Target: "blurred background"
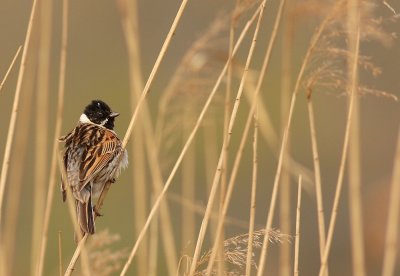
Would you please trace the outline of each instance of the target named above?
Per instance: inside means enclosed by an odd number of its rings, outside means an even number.
[[[149,159],[146,129],[152,131],[162,179],[165,183],[229,54],[229,31],[233,28],[235,40],[258,7],[258,1],[238,1],[243,10],[235,10],[236,0],[190,0],[147,97],[150,120],[139,117],[128,145],[130,164],[111,188],[102,210],[103,216],[96,221],[97,233],[90,245],[103,254],[104,264],[92,256],[92,275],[118,275],[145,221],[157,192],[154,187],[155,178]],[[144,86],[181,2],[177,0],[95,1],[69,0],[68,5],[68,38],[65,89],[62,118],[62,136],[74,128],[85,106],[93,99],[102,99],[121,115],[117,118],[115,130],[123,139],[135,106],[130,87],[135,85]],[[61,38],[62,1],[39,0],[28,52],[5,192],[1,229],[6,275],[34,275],[43,227],[43,216],[48,189],[57,107]],[[361,1],[368,4],[367,14],[383,35],[362,36],[360,50],[380,73],[375,78],[373,68],[360,66],[359,83],[371,89],[359,96],[361,196],[366,270],[368,275],[381,275],[389,199],[399,121],[399,103],[394,99],[399,95],[400,46],[393,33],[400,29],[400,22],[382,1]],[[183,255],[192,256],[221,149],[224,132],[224,102],[228,80],[224,78],[193,142],[174,178],[162,209],[168,210],[169,220],[158,214],[129,270],[129,275],[171,275]],[[311,1],[289,0],[286,5],[269,66],[262,85],[260,103],[268,115],[260,118],[255,229],[264,228],[270,202],[283,126],[287,119],[287,109],[291,91],[314,31],[321,23],[335,1]],[[317,275],[320,266],[316,201],[309,123],[304,85],[302,85],[295,108],[290,133],[290,156],[293,161],[281,178],[286,184],[286,197],[282,195],[276,211],[273,227],[294,236],[297,193],[297,177],[300,172],[305,180],[303,188],[299,269],[301,275]],[[326,87],[322,84],[312,92],[320,157],[326,228],[328,228],[342,151],[348,98],[340,85]],[[0,79],[4,76],[19,46],[24,43],[33,1],[2,0],[0,4]],[[58,237],[61,230],[63,267],[67,265],[74,251],[73,227],[67,205],[62,202],[58,187],[60,174],[57,170],[55,192],[52,205],[43,275],[56,275],[58,271]],[[225,238],[248,232],[252,168],[252,131],[250,131],[225,224]],[[329,261],[330,275],[352,275],[348,177],[346,173]],[[268,1],[243,94],[252,93],[255,88],[280,1]],[[3,159],[21,55],[0,92],[0,159]],[[294,248],[294,241],[271,244],[266,267],[270,275],[288,275],[292,273]],[[254,31],[254,23],[233,61],[230,104],[234,103]],[[250,106],[243,95],[232,137],[227,172],[231,170]],[[346,59],[339,56],[326,56],[322,50],[317,50],[306,73],[305,80],[331,59],[327,66],[346,75]],[[125,18],[131,27],[137,22],[139,54],[135,69],[131,72],[123,25]],[[347,37],[328,33],[324,39],[336,41],[318,46],[346,48]],[[216,220],[212,218],[202,252],[212,247]],[[110,242],[102,247],[94,243],[96,235]],[[388,1],[395,11],[400,11],[398,1]],[[342,28],[336,22],[332,22],[331,31]],[[397,256],[396,273],[400,273],[399,260]],[[76,275],[82,274],[78,261]],[[284,221],[284,209],[289,213]]]

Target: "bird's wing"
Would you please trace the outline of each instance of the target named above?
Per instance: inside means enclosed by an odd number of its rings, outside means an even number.
[[[104,129],[103,129],[98,133],[96,134],[98,139],[97,138],[93,144],[87,144],[86,149],[82,155],[79,178],[81,183],[79,188],[81,189],[107,165],[114,157],[118,156],[122,149],[120,140],[119,140],[114,132]],[[94,135],[89,133],[86,135]]]

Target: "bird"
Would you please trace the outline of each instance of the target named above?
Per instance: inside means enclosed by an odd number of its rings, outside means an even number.
[[[99,197],[106,183],[109,182],[114,183],[120,172],[128,166],[128,157],[127,152],[114,130],[114,122],[119,113],[113,112],[109,106],[102,100],[93,100],[85,108],[79,119],[77,126],[70,132],[66,135],[59,138],[60,142],[64,142],[64,148],[63,163],[66,175],[61,181],[61,186],[62,198],[65,203],[66,197],[66,184],[70,187],[75,200],[77,220],[81,231],[80,238],[84,233],[91,234],[95,234],[95,215],[99,215],[96,210],[93,204],[95,200]],[[75,234],[75,240],[79,242],[79,238]]]

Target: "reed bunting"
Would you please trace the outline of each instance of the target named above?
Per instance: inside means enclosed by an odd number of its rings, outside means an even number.
[[[63,160],[67,176],[67,182],[70,186],[75,199],[78,224],[82,232],[91,234],[95,233],[95,210],[93,204],[94,200],[100,196],[104,186],[108,181],[115,182],[115,178],[119,175],[121,168],[126,168],[128,164],[127,151],[122,147],[122,143],[113,130],[115,118],[120,114],[113,112],[107,104],[100,100],[93,100],[85,109],[79,120],[78,125],[68,134],[59,139],[65,143],[65,151]],[[66,192],[65,181],[62,180],[61,187],[64,202],[66,199]]]

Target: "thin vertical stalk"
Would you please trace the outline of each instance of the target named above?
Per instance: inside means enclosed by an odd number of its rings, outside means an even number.
[[[267,219],[265,227],[266,231],[266,235],[264,236],[263,245],[261,251],[261,255],[259,260],[258,271],[257,276],[262,276],[264,272],[268,246],[269,234],[269,230],[271,229],[274,211],[275,211],[276,201],[278,191],[278,187],[280,180],[280,176],[282,168],[284,153],[286,147],[289,129],[290,129],[293,115],[294,107],[296,102],[297,96],[300,90],[300,85],[312,55],[321,36],[323,32],[333,16],[336,14],[336,7],[337,7],[343,4],[344,0],[339,0],[341,1],[337,2],[332,12],[325,19],[321,24],[312,38],[310,45],[307,51],[296,80],[292,95],[290,106],[289,108],[288,121],[283,134],[279,155],[278,160],[277,170],[275,176],[269,210]]]
[[[351,91],[347,117],[342,155],[339,170],[338,177],[332,210],[329,226],[325,249],[319,273],[319,276],[324,275],[327,265],[331,244],[332,244],[334,228],[335,227],[338,209],[341,192],[343,184],[344,173],[347,159],[351,125],[353,117],[353,111],[355,98],[357,97],[357,88],[353,83]],[[358,28],[357,32],[355,50],[352,64],[353,66],[352,70],[353,74],[357,73],[359,55],[360,33],[360,29]]]
[[[249,217],[248,246],[246,258],[246,276],[250,276],[251,274],[252,261],[253,249],[254,227],[255,220],[256,204],[257,177],[258,169],[258,103],[254,115],[254,122],[253,145],[253,161],[252,178],[251,193],[250,212]]]
[[[250,111],[247,120],[246,124],[240,144],[237,156],[236,156],[234,165],[228,186],[226,197],[223,208],[223,213],[219,220],[217,231],[217,241],[223,225],[223,223],[229,204],[230,197],[233,190],[234,184],[235,179],[238,167],[240,163],[241,157],[242,152],[247,138],[247,134],[249,130],[251,121],[256,107],[257,100],[266,72],[268,68],[271,55],[272,51],[280,24],[283,11],[285,3],[285,0],[282,0],[280,3],[275,20],[272,32],[268,46],[266,51],[256,89],[254,92],[254,96]],[[216,244],[214,246],[209,262],[207,270],[208,273],[211,273],[213,262],[215,260],[216,252],[215,248]],[[228,133],[232,133],[232,128],[230,128]],[[245,73],[248,69],[245,66]],[[234,118],[233,113],[231,119]],[[256,31],[255,33],[255,39],[256,37]],[[234,126],[231,123],[230,126]],[[262,6],[265,2],[261,4]],[[259,26],[258,24],[256,28]]]
[[[215,168],[218,162],[217,157],[218,159],[218,145],[215,143],[210,143],[209,141],[217,141],[217,126],[215,122],[204,125],[203,137],[204,145],[203,144],[204,149],[204,153],[206,176],[206,183],[207,181],[206,190],[206,194],[209,194],[211,190]],[[212,221],[210,224],[210,238],[213,239],[215,238],[216,222]],[[214,209],[213,212],[217,212]],[[190,202],[188,201],[185,199],[186,202]],[[193,208],[192,209],[193,212]]]
[[[255,109],[256,103],[255,97],[250,111],[247,118],[245,127],[243,131],[238,151],[237,151],[234,162],[227,189],[223,206],[220,212],[218,223],[216,231],[216,236],[213,247],[211,251],[211,255],[209,259],[207,268],[206,275],[212,275],[212,271],[215,260],[218,252],[217,250],[222,232],[222,229],[224,225],[224,222],[229,205],[230,201],[233,191],[236,178],[238,172],[244,149],[246,144],[252,121]]]
[[[188,0],[183,0],[178,11],[162,47],[152,70],[137,104],[136,108],[133,114],[125,136],[123,141],[123,145],[125,146],[130,136],[135,122],[137,117],[138,113],[144,104],[144,101],[147,95],[150,90],[150,87],[168,48],[172,39],[173,35],[186,7]],[[138,238],[132,251],[121,273],[121,276],[125,274],[131,262],[139,244],[142,240],[149,226],[152,216],[154,216],[154,212],[151,212],[156,209],[153,207],[145,224],[142,230],[139,234]],[[162,191],[158,199],[161,199],[163,195]],[[161,200],[155,202],[159,204]],[[177,270],[175,269],[172,273]]]
[[[33,129],[29,123],[32,116],[33,98],[36,66],[37,65],[36,56],[32,55],[26,67],[26,75],[21,93],[20,114],[17,119],[15,141],[15,147],[19,152],[13,156],[11,161],[9,183],[12,183],[12,188],[7,189],[7,199],[5,208],[4,221],[8,222],[2,225],[4,233],[2,237],[2,245],[0,252],[5,255],[0,256],[0,265],[0,275],[13,275],[16,262],[14,261],[19,259],[16,253],[18,249],[17,244],[18,224],[21,223],[20,209],[22,204],[21,199],[24,189],[24,174],[20,172],[29,169],[26,159],[28,154],[29,134]],[[34,49],[33,46],[28,54],[31,55]],[[34,32],[37,31],[35,27]]]
[[[397,142],[397,146],[395,155],[394,160],[392,180],[390,193],[389,208],[388,213],[386,234],[385,243],[384,256],[383,261],[382,276],[390,276],[394,275],[398,245],[399,214],[400,212],[400,129],[399,127]]]
[[[65,86],[66,63],[67,59],[68,24],[68,0],[63,0],[62,17],[62,31],[61,38],[60,61],[60,65],[58,89],[58,94],[56,114],[56,120],[52,150],[52,157],[50,167],[49,183],[46,201],[44,217],[39,255],[36,270],[36,275],[38,276],[43,275],[44,262],[48,238],[48,234],[50,218],[52,207],[55,185],[56,180],[57,164],[58,139],[61,135],[62,118],[64,102]]]
[[[43,218],[45,206],[46,185],[48,174],[48,128],[42,128],[49,124],[49,82],[51,45],[52,17],[52,1],[46,0],[40,2],[39,6],[40,10],[40,39],[39,43],[38,56],[40,60],[37,70],[36,113],[35,127],[36,133],[35,145],[34,178],[33,209],[32,246],[31,251],[31,274],[34,275],[40,248],[40,238],[43,228]]]
[[[323,254],[325,247],[326,239],[325,220],[324,215],[323,198],[322,191],[321,174],[319,157],[316,131],[314,110],[312,100],[312,92],[310,89],[307,95],[307,103],[309,119],[310,129],[310,133],[312,148],[313,159],[314,169],[315,184],[316,190],[317,212],[318,224],[319,237],[320,255],[320,259],[322,263]],[[327,276],[328,268],[325,274]]]
[[[366,274],[365,269],[364,242],[362,211],[361,188],[361,181],[360,136],[360,112],[359,101],[357,96],[357,92],[354,92],[353,99],[353,112],[352,123],[350,129],[348,173],[349,183],[349,214],[352,249],[353,275],[358,276],[362,276]],[[349,31],[348,38],[348,49],[350,53],[354,53],[358,52],[357,45],[358,44],[356,34],[359,28],[360,22],[360,16],[359,12],[360,7],[359,0],[352,0],[347,3],[348,16],[347,17],[347,27]],[[354,64],[349,56],[348,65],[348,91],[357,91],[358,87],[358,65]],[[358,57],[353,57],[353,59],[358,59]]]
[[[219,184],[222,171],[222,165],[224,161],[225,157],[226,148],[229,147],[230,141],[232,136],[232,132],[235,121],[240,103],[242,93],[248,70],[254,51],[258,35],[260,25],[263,14],[265,7],[266,0],[264,0],[259,7],[259,11],[257,19],[256,27],[253,36],[251,45],[248,54],[245,67],[239,87],[233,108],[228,126],[228,130],[227,135],[224,135],[224,139],[217,167],[208,201],[205,215],[203,218],[196,245],[189,274],[191,276],[194,274],[196,267],[197,262],[199,258],[202,245],[205,235],[208,223],[211,213],[211,209],[213,205],[215,197],[216,192]],[[231,61],[232,57],[230,56],[228,60],[228,66]],[[234,49],[233,53],[236,51]]]
[[[299,259],[300,239],[300,233],[301,209],[301,203],[302,183],[302,178],[300,174],[298,182],[298,195],[297,200],[296,219],[296,228],[295,247],[294,266],[294,276],[298,276],[299,274]]]
[[[186,6],[189,0],[182,0],[181,4],[174,20],[158,56],[151,72],[147,81],[145,85],[142,93],[139,99],[138,98],[138,103],[134,112],[123,140],[123,146],[125,147],[131,135],[133,128],[134,124],[141,109],[143,105],[145,99],[150,90],[151,85],[165,56],[167,50],[171,42],[177,26],[182,16]]]
[[[10,158],[11,154],[11,150],[14,138],[15,126],[18,113],[18,109],[22,85],[24,77],[28,51],[31,41],[31,36],[33,25],[34,20],[36,13],[36,5],[38,1],[34,0],[32,4],[31,12],[26,34],[19,71],[15,95],[13,103],[12,111],[7,134],[7,138],[4,153],[2,166],[1,170],[0,181],[0,225],[2,225],[2,213],[3,203],[5,188],[9,166]],[[0,238],[1,236],[1,227],[0,230]]]
[[[195,195],[196,179],[195,174],[196,172],[195,145],[192,145],[188,150],[184,158],[182,166],[182,180],[181,185],[182,197],[192,202],[195,202]],[[195,239],[195,215],[190,209],[186,208],[182,208],[182,223],[181,227],[182,231],[182,244],[185,249],[184,253],[188,253],[193,251],[193,242]],[[188,121],[184,119],[193,116],[192,111],[192,106],[190,100],[183,108],[183,142],[190,133],[190,128],[188,125]]]
[[[1,91],[3,86],[9,75],[12,69],[13,68],[18,56],[19,56],[19,54],[21,50],[22,46],[19,46],[15,55],[14,56],[14,57],[11,63],[6,72],[5,77],[4,75],[3,79],[0,84],[0,91]]]
[[[225,96],[224,111],[224,140],[226,141],[228,133],[230,112],[231,108],[231,104],[232,76],[233,76],[232,69],[233,65],[231,59],[228,65]],[[223,160],[221,171],[222,169],[219,203],[219,212],[221,215],[221,212],[225,196],[226,188],[227,184],[229,159],[229,147],[225,147],[225,157]],[[239,3],[239,0],[236,0],[235,6],[230,18],[229,39],[229,56],[232,56],[233,49],[235,36],[235,23],[234,21],[235,11],[238,7]],[[218,256],[220,260],[224,260],[224,233],[221,233],[221,236],[217,250],[218,250]],[[218,264],[218,275],[224,275],[225,267],[225,262],[221,261]],[[215,233],[215,231],[212,232]]]
[[[133,112],[141,93],[143,86],[140,49],[139,40],[140,42],[139,32],[138,5],[137,0],[131,1],[121,0],[117,2],[120,9],[121,19],[121,23],[124,32],[128,55],[129,65],[129,80],[130,92],[131,108]],[[144,111],[138,119],[138,126],[133,134],[135,138],[131,143],[131,150],[130,155],[134,165],[132,170],[134,207],[135,235],[139,233],[141,228],[144,224],[147,212],[147,194],[145,149],[144,145],[145,141],[145,137],[144,127],[145,123],[143,119],[147,114],[147,106],[145,106]],[[136,267],[138,275],[147,275],[148,246],[146,238],[139,251]]]
[[[148,259],[147,264],[148,262],[148,276],[156,276],[157,274],[158,254],[159,248],[158,250],[159,244],[158,238],[159,234],[159,221],[158,214],[156,214],[150,226],[149,251],[149,256],[153,256],[152,257]]]
[[[130,71],[132,71],[132,76],[130,79],[131,95],[136,97],[137,101],[140,97],[140,92],[143,86],[141,78],[140,57],[138,26],[137,6],[124,1],[118,0],[120,10],[122,25],[128,50]],[[149,108],[147,103],[143,102],[142,112],[138,121],[140,126],[134,134],[143,135],[151,174],[154,193],[159,195],[163,186],[163,182],[161,170],[158,160],[158,146],[155,140]],[[160,211],[160,215],[163,231],[161,232],[164,245],[165,255],[169,275],[175,274],[177,260],[175,244],[175,240],[172,227],[169,208],[167,202],[162,202],[162,207]],[[137,198],[137,209],[144,206],[144,190],[145,182],[142,186],[135,181],[134,184]],[[145,207],[144,211],[140,211],[142,219],[138,221],[136,231],[138,236],[145,222],[145,217],[147,212]],[[142,149],[139,137],[139,141],[135,140],[133,143],[135,157]],[[143,174],[144,169],[140,170],[140,166],[135,167],[135,177],[139,177],[138,173]],[[147,263],[139,259],[137,263],[141,263],[138,268]],[[146,239],[141,248],[145,251],[146,243]],[[143,275],[148,273],[139,273]],[[142,134],[138,131],[142,130]],[[143,198],[139,199],[140,195]],[[134,105],[132,102],[132,109]],[[145,162],[137,160],[139,162]]]
[[[58,233],[58,256],[59,272],[59,276],[61,276],[63,275],[63,271],[62,252],[62,233],[60,230]]]
[[[281,136],[283,136],[284,129],[286,124],[290,101],[290,97],[292,82],[291,76],[292,64],[293,40],[293,23],[292,2],[291,0],[287,0],[285,11],[283,15],[282,45],[281,64],[282,62],[281,91],[281,108],[280,112],[281,122]],[[280,211],[279,215],[280,229],[283,233],[291,233],[291,183],[290,168],[284,168],[282,172],[282,176],[280,198]],[[289,276],[291,268],[291,245],[288,243],[282,243],[280,247],[280,275],[285,276]],[[285,155],[290,156],[290,138],[288,142]]]

